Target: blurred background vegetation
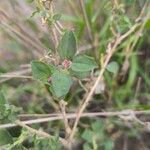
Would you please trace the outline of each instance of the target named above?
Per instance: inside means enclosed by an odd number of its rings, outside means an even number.
[[[150,110],[150,62],[150,19],[149,17],[138,40],[138,34],[133,34],[126,39],[118,48],[116,52],[110,60],[117,63],[118,70],[116,74],[105,71],[104,78],[99,91],[93,97],[93,101],[91,101],[86,110],[88,112],[111,111],[116,111],[125,109],[142,110]],[[40,16],[40,12],[36,13],[36,7],[33,0],[0,0],[0,73],[9,75],[14,72],[18,75],[25,75],[31,76],[30,65],[31,60],[46,59],[48,54],[54,49],[54,42],[51,27],[43,26]],[[87,118],[81,119],[79,126],[79,130],[77,134],[78,144],[77,142],[78,149],[91,150],[89,149],[98,150],[146,150],[150,149],[150,142],[149,144],[150,135],[148,129],[143,125],[133,121],[127,121],[114,117],[110,118],[104,117],[99,117],[95,118]],[[136,23],[135,20],[139,15],[146,1],[147,0],[119,0],[115,9],[115,0],[85,0],[85,6],[91,29],[92,34],[97,40],[96,55],[99,56],[98,61],[102,61],[108,43],[114,38],[113,29],[121,34],[126,32]],[[0,76],[0,88],[3,92],[5,97],[9,104],[13,105],[20,108],[19,114],[46,114],[59,112],[57,104],[53,101],[44,85],[29,78],[15,78],[7,76]],[[92,56],[94,55],[93,49],[90,40],[79,2],[72,0],[54,0],[54,12],[61,14],[60,22],[65,28],[74,30],[77,38],[78,46],[79,53],[86,53]],[[62,149],[59,147],[50,148],[49,145],[58,145],[55,139],[52,141],[36,137],[32,137],[27,131],[18,127],[7,130],[7,136],[4,130],[7,140],[3,143],[1,140],[3,132],[0,133],[0,145],[8,144],[6,147],[18,149]],[[92,86],[96,76],[88,78],[88,81],[82,81],[84,87],[76,82],[66,97],[67,104],[67,112],[75,112],[77,107],[84,97],[85,89]],[[41,128],[54,135],[64,137],[64,130],[62,121],[53,121],[53,122],[31,125],[35,128]],[[150,121],[149,115],[140,115],[139,117],[142,122],[146,122]],[[143,16],[149,14],[150,2],[149,0],[147,2],[147,9]]]

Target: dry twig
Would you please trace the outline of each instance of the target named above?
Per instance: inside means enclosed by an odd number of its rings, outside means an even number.
[[[68,135],[69,135],[71,130],[69,126],[68,120],[66,114],[66,110],[65,110],[67,103],[65,101],[61,100],[59,104],[60,104],[60,107],[62,114],[64,122],[66,133],[66,137],[68,137]]]
[[[123,116],[130,116],[134,114],[134,116],[137,115],[143,115],[150,114],[150,110],[140,110],[138,111],[134,110],[136,111],[130,110],[121,110],[123,111],[107,112],[101,112],[87,113],[83,113],[82,112],[81,117],[95,117],[102,116],[107,117],[120,116],[118,117]],[[63,115],[60,113],[58,114],[27,114],[19,115],[20,117],[24,116],[25,117],[43,117],[45,118],[32,119],[34,120],[20,121],[23,123],[27,125],[39,123],[42,123],[56,120],[60,120],[64,119]],[[0,125],[0,129],[5,128],[9,128],[17,126],[17,124],[13,123],[7,123],[9,124],[4,124]],[[66,113],[66,118],[69,119],[73,119],[77,117],[77,114],[75,113]]]
[[[93,38],[91,29],[88,17],[86,11],[84,4],[84,0],[79,0],[83,14],[84,19],[87,27],[88,35],[91,42],[93,42]]]
[[[27,76],[25,75],[31,73],[31,68],[26,68],[28,69],[25,69],[17,71],[9,72],[4,74],[0,74],[0,83],[4,82],[5,81],[9,80],[13,78],[28,78],[32,79],[32,77],[31,76]]]

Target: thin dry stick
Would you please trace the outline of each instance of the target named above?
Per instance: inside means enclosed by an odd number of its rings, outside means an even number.
[[[18,71],[10,72],[3,74],[0,75],[0,78],[4,78],[5,79],[0,79],[0,83],[4,82],[5,81],[9,80],[15,77],[23,76],[25,74],[31,73],[31,69],[30,68],[28,69],[20,70]],[[6,78],[6,76],[7,76],[7,77]]]
[[[77,54],[90,49],[95,48],[90,44],[86,44],[86,45],[79,48],[77,52]],[[99,45],[98,44],[98,46],[99,46]]]
[[[63,118],[65,127],[66,133],[67,138],[68,136],[69,135],[71,130],[69,125],[68,120],[66,116],[66,110],[65,110],[67,103],[65,101],[61,100],[59,104],[60,104],[60,110],[61,108],[62,115],[64,119]]]
[[[4,74],[0,74],[3,75],[20,75],[24,74],[31,73],[31,68],[26,68],[28,69],[24,69],[11,72],[8,72]]]
[[[112,0],[113,3],[115,8],[118,8],[118,4],[117,0]]]
[[[101,45],[99,44],[101,43],[97,43],[97,44],[92,45],[94,44],[87,44],[84,46],[82,46],[78,49],[77,54],[79,54],[91,49],[96,48]]]
[[[84,3],[84,0],[79,0],[79,4],[80,3],[83,14],[84,19],[85,21],[85,25],[86,23],[89,38],[93,48],[94,52],[94,56],[97,62],[99,61],[98,57],[97,53],[98,55],[96,48],[98,44],[99,44],[97,35],[96,34],[94,35],[93,36],[90,24],[86,11]]]
[[[25,128],[33,134],[35,134],[39,136],[46,137],[47,138],[51,136],[47,133],[40,130],[37,130],[32,128],[28,126],[22,122],[18,120],[14,122],[16,123],[16,124],[24,128]]]
[[[22,64],[18,67],[23,68],[31,68],[31,64]]]
[[[137,22],[142,19],[142,18],[144,15],[146,8],[146,7],[149,8],[150,2],[149,4],[148,0],[146,0],[146,1],[143,7],[139,16],[136,20],[136,22]]]
[[[83,14],[84,19],[87,27],[88,35],[92,43],[93,43],[93,38],[91,29],[89,21],[85,8],[84,4],[84,0],[79,0]]]
[[[37,51],[41,53],[44,48],[42,45],[37,42],[34,41],[36,40],[31,40],[32,37],[28,38],[30,37],[25,34],[24,33],[24,32],[21,27],[18,26],[20,25],[16,25],[19,30],[16,29],[12,27],[3,20],[0,20],[1,26],[5,28],[3,29],[10,31],[11,32],[20,38],[27,43],[32,47],[34,47]],[[2,11],[0,11],[0,17],[2,14],[2,18],[3,16],[8,19],[6,14]]]
[[[10,26],[3,22],[2,21],[1,26],[4,26],[5,30],[7,30],[11,32],[26,42],[37,50],[39,51],[37,52],[42,52],[40,51],[44,48],[40,48],[37,44],[36,46],[36,43],[33,42],[22,34]]]
[[[57,25],[57,24],[54,23],[54,25],[60,35],[62,35],[62,31],[60,29]]]
[[[1,77],[4,78],[22,78],[29,79],[33,79],[32,76],[19,75],[0,75],[0,79]]]
[[[142,78],[140,77],[139,76],[138,81],[136,87],[134,98],[134,101],[137,97],[138,93],[140,89],[141,82]]]
[[[62,29],[60,30],[64,30],[64,28],[62,24],[58,21],[56,21],[56,24]]]
[[[139,115],[143,115],[150,114],[150,110],[141,110],[137,111],[129,110],[121,110],[123,111],[107,112],[103,112],[87,113],[83,113],[82,112],[81,117],[95,117],[100,116],[109,117],[118,116],[120,117],[122,115],[130,116],[131,114],[134,115],[132,114]],[[45,117],[47,118],[41,118],[30,120],[25,121],[21,121],[22,123],[27,125],[41,123],[52,121],[65,119],[64,118],[63,115],[59,113],[60,114],[53,114],[55,116],[49,117],[48,116],[48,115],[51,116],[52,114],[29,114],[27,115],[26,113],[26,116],[32,116]],[[17,124],[13,123],[7,123],[9,124],[4,124],[0,125],[0,129],[6,128],[10,128],[13,127],[18,126]],[[68,119],[72,119],[76,118],[78,114],[74,113],[66,113],[66,118]]]
[[[86,91],[84,92],[88,92],[88,89],[83,85],[81,80],[78,80],[79,85]]]
[[[26,29],[25,31],[25,27],[24,29],[19,25],[20,24],[13,21],[15,20],[12,20],[9,16],[8,17],[6,13],[5,15],[5,12],[1,10],[0,12],[0,16],[1,14],[5,19],[4,21],[4,19],[0,21],[4,22],[9,21],[14,22],[12,23],[16,26],[13,26],[16,28],[14,28],[17,32],[17,30],[21,32],[19,33],[23,34],[21,35],[29,39],[34,43],[37,43],[35,44],[39,46],[38,47],[42,48],[41,49],[45,47],[39,39],[38,38],[37,39],[35,35],[29,32],[28,33]]]
[[[62,24],[61,24],[59,20],[58,20],[54,23],[61,29],[59,30],[64,30],[64,28]],[[52,1],[52,6],[54,10],[54,5]]]
[[[108,46],[108,49],[105,51],[108,52],[107,57],[106,55],[106,59],[102,67],[98,77],[89,93],[86,99],[81,107],[80,107],[78,112],[77,113],[77,117],[74,124],[72,131],[70,135],[70,141],[72,141],[72,139],[75,133],[77,126],[78,123],[81,115],[84,110],[88,104],[92,97],[96,88],[103,76],[103,74],[107,65],[109,61],[116,49],[119,44],[127,37],[132,33],[136,30],[135,29],[140,25],[138,23],[136,24],[127,32],[121,36],[119,36],[115,39],[117,40],[115,41],[113,46],[112,47]],[[111,43],[107,44],[110,45],[111,45]]]
[[[28,48],[26,49],[32,53],[32,54],[38,58],[42,55],[41,54],[39,51],[40,50],[38,50],[32,45],[26,41],[19,35],[12,31],[3,24],[1,23],[0,25],[4,30],[6,32],[12,37],[13,37],[24,46],[26,47],[24,48]],[[31,50],[33,49],[36,51]]]
[[[35,56],[37,57],[37,58],[41,56],[41,53],[35,50],[36,51],[31,50],[34,48],[35,49],[33,46],[28,43],[23,40],[25,39],[23,39],[19,36],[14,33],[15,32],[10,31],[10,29],[6,28],[4,24],[3,26],[2,22],[0,26],[2,27],[0,28],[3,28],[6,33],[7,31],[7,34],[14,38],[20,43],[30,52]]]
[[[121,114],[125,115],[129,115],[131,112],[136,115],[147,114],[149,114],[150,112],[150,110],[136,110],[138,111],[130,110],[121,110],[123,111],[118,111],[106,112],[102,112],[88,113],[84,113],[83,112],[82,117],[86,117],[95,116],[93,115],[98,116],[102,116],[109,117]],[[46,117],[53,117],[62,116],[62,113],[54,113],[50,114],[21,114],[17,116],[21,118],[24,117],[41,117],[39,118]],[[74,113],[66,113],[66,117],[68,118],[69,116],[73,116],[76,114]],[[71,119],[70,117],[69,119]]]
[[[58,43],[58,39],[56,31],[56,28],[54,27],[52,27],[52,31],[54,36],[55,42],[55,50],[57,47]],[[53,10],[53,5],[52,1],[50,2],[49,3],[49,7],[51,15],[53,15],[54,11]]]
[[[68,0],[69,5],[70,5],[72,10],[75,14],[76,16],[80,16],[80,14],[78,10],[78,8],[76,8],[75,3],[76,2],[72,0]]]
[[[56,112],[59,112],[59,107],[57,103],[52,99],[53,98],[48,96],[50,95],[47,95],[47,100],[51,106],[55,109]]]
[[[21,114],[17,116],[20,118],[25,118],[28,117],[26,118],[33,117],[40,117],[38,118],[47,117],[53,117],[62,115],[62,113],[54,113],[50,114]]]
[[[54,27],[52,30],[54,36],[55,42],[55,50],[57,47],[59,42],[58,39],[57,35],[56,30]]]

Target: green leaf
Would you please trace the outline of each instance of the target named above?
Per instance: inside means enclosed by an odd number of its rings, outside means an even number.
[[[103,131],[105,126],[104,127],[104,122],[102,120],[98,120],[92,123],[92,129],[94,132],[98,132]]]
[[[112,150],[114,146],[114,142],[110,139],[108,139],[104,141],[103,146],[104,144],[104,149],[107,150]]]
[[[88,143],[85,143],[83,146],[83,150],[92,150],[92,149]]]
[[[118,72],[119,68],[118,63],[117,64],[114,60],[113,62],[110,62],[106,67],[107,70],[112,73],[116,74]]]
[[[72,78],[67,74],[61,71],[57,70],[56,69],[52,75],[52,89],[56,97],[60,98],[61,97],[65,96],[68,92],[72,84]]]
[[[63,59],[72,59],[75,54],[77,49],[76,44],[76,39],[74,33],[71,31],[66,31],[63,36],[60,42],[59,43],[58,48],[58,52],[61,58],[61,59],[65,60]]]
[[[104,136],[104,132],[105,128],[104,123],[102,120],[98,120],[92,123],[92,129],[95,134],[95,136],[99,137],[103,137]]]
[[[12,143],[13,141],[11,136],[7,130],[5,129],[0,129],[0,146]]]
[[[53,69],[53,66],[50,66],[42,62],[38,61],[32,61],[31,65],[33,78],[41,81],[45,83],[48,83],[48,79],[51,75],[53,71],[54,67]]]
[[[49,150],[62,150],[62,147],[60,143],[59,142],[59,138],[55,137],[56,136],[51,136],[51,138],[42,138],[40,137],[39,139],[39,137],[35,139],[34,144],[35,150],[42,150],[40,149]]]
[[[87,72],[92,70],[93,69],[98,67],[98,66],[95,61],[94,58],[90,57],[86,55],[78,55],[80,56],[76,56],[73,60],[71,67],[71,68],[73,71],[82,72]]]
[[[90,143],[92,143],[92,138],[91,137],[93,136],[93,132],[90,130],[87,129],[83,132],[82,137],[82,138],[86,141]]]
[[[80,72],[74,71],[71,69],[69,70],[72,75],[73,76],[77,78],[82,79],[88,77],[90,75],[90,71],[86,72]]]

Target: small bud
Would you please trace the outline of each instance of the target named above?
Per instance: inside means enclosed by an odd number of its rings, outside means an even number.
[[[72,62],[69,60],[65,59],[62,64],[65,69],[71,68],[70,67]]]

